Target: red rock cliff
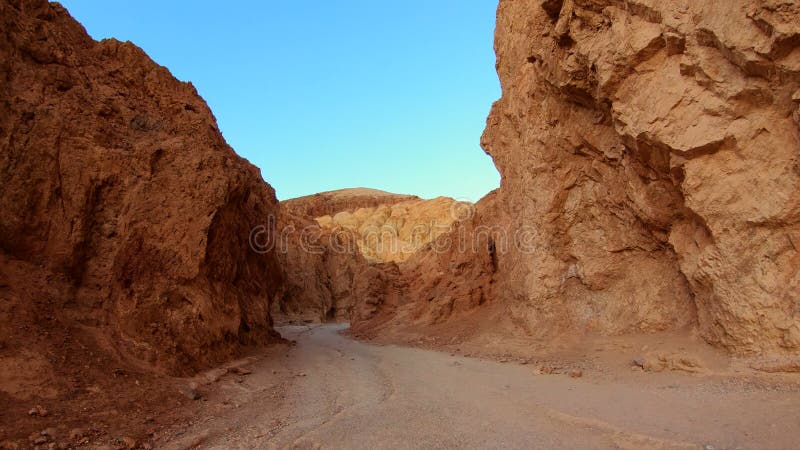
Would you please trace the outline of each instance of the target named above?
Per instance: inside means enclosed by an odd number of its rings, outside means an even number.
[[[178,81],[133,44],[109,40],[94,42],[60,5],[46,2],[1,0],[0,78],[0,250],[2,254],[0,294],[10,306],[0,318],[0,332],[13,341],[13,323],[34,316],[43,301],[56,311],[63,326],[102,329],[118,352],[174,372],[186,372],[230,356],[240,343],[263,341],[273,335],[268,303],[281,278],[272,255],[249,252],[248,235],[252,226],[268,223],[266,217],[278,208],[273,191],[262,179],[258,170],[233,152],[222,137],[211,112],[191,84]],[[43,273],[46,279],[63,280],[63,290],[40,299],[24,273]]]

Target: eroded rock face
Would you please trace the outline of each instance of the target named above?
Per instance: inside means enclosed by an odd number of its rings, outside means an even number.
[[[311,195],[289,199],[281,202],[282,209],[288,213],[300,217],[313,218],[331,215],[341,212],[352,212],[360,208],[368,208],[382,206],[387,206],[406,201],[420,200],[418,196],[397,194],[370,188],[347,188],[332,191],[322,192]]]
[[[403,280],[396,265],[391,259],[377,260],[362,252],[365,242],[355,228],[345,228],[334,222],[331,216],[341,218],[389,218],[392,214],[383,214],[397,207],[397,211],[408,211],[401,205],[414,204],[425,201],[413,196],[393,194],[372,189],[356,188],[322,193],[281,202],[281,214],[278,222],[277,253],[284,276],[284,282],[277,294],[273,307],[273,314],[283,321],[348,321],[362,317],[370,317],[387,298],[395,298],[402,290]]]
[[[497,301],[498,255],[506,251],[501,240],[508,230],[501,225],[486,226],[486,218],[497,218],[496,193],[492,192],[474,205],[461,203],[453,211],[452,231],[438,236],[397,266],[396,281],[386,295],[378,298],[376,303],[360,310],[361,314],[352,319],[351,328],[354,334],[360,336],[373,336],[396,331],[412,336],[421,332],[429,336],[464,337],[475,336],[486,330],[495,330],[507,336],[510,328],[504,316],[504,305]],[[478,317],[466,318],[471,313],[478,313]],[[447,328],[446,333],[440,333],[442,327]]]
[[[381,320],[391,317],[390,311],[402,303],[406,290],[413,286],[426,285],[401,273],[400,265],[421,250],[430,246],[435,239],[451,230],[459,214],[472,213],[472,205],[444,197],[428,200],[371,189],[356,188],[322,193],[281,202],[281,216],[278,222],[278,256],[285,280],[273,304],[273,315],[283,322],[349,321],[360,324],[362,329],[379,324]]]
[[[439,236],[450,231],[458,213],[462,207],[461,203],[447,197],[439,197],[431,200],[415,199],[369,207],[358,208],[352,211],[341,211],[333,214],[315,218],[316,222],[323,228],[335,233],[352,235],[361,254],[370,262],[404,262]]]
[[[65,287],[48,298],[34,298],[23,277],[4,276],[0,293],[11,306],[3,309],[1,330],[13,333],[6,325],[47,303],[66,327],[83,326],[103,330],[114,350],[168,371],[183,373],[231,356],[241,343],[265,341],[273,335],[268,302],[281,281],[273,255],[250,252],[248,242],[249,230],[278,209],[274,194],[257,169],[235,154],[221,136],[212,113],[191,84],[180,82],[133,44],[109,40],[94,42],[60,5],[41,1],[0,1],[3,32],[0,36],[0,201],[0,249],[3,263],[25,266],[57,281]]]
[[[737,354],[800,351],[800,68],[800,6],[784,1],[516,0],[501,0],[498,10],[495,49],[503,96],[493,107],[481,142],[503,177],[495,198],[496,214],[479,215],[480,224],[516,231],[528,229],[533,250],[511,245],[507,252],[497,253],[496,270],[477,284],[473,271],[450,279],[454,287],[492,284],[490,304],[500,304],[518,334],[541,336],[589,333],[611,334],[697,327],[704,339]],[[424,291],[410,297],[421,323],[428,323],[449,295]],[[455,259],[419,255],[427,261],[415,273],[445,273]]]

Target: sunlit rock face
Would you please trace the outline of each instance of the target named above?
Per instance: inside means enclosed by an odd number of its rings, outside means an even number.
[[[341,211],[331,215],[322,216],[315,219],[320,226],[334,233],[353,235],[359,251],[369,262],[403,262],[432,242],[437,237],[452,230],[459,203],[448,197],[440,197],[429,200],[415,199],[371,207],[357,208],[351,211]]]
[[[400,238],[403,227],[391,227],[408,218],[408,214],[397,216],[402,211],[408,212],[405,205],[426,202],[414,196],[392,194],[372,189],[356,188],[321,193],[281,202],[278,223],[278,235],[277,253],[284,279],[272,306],[273,315],[283,322],[295,322],[348,321],[370,316],[385,299],[399,295],[403,281],[394,258],[399,258]],[[386,259],[374,258],[376,250],[385,251]],[[365,225],[366,217],[373,221],[374,227]],[[385,242],[372,240],[385,237]],[[396,211],[394,216],[386,211]]]
[[[510,236],[520,230],[531,230],[525,249],[515,245],[491,253],[417,254],[400,270],[417,278],[407,296],[407,306],[388,308],[382,320],[427,325],[456,320],[473,310],[492,311],[509,334],[543,337],[587,333],[612,334],[666,330],[696,329],[708,341],[739,355],[758,352],[797,353],[800,344],[800,6],[788,1],[501,0],[498,8],[495,47],[503,96],[492,108],[481,143],[502,175],[501,189],[480,203],[469,227],[489,226]]]

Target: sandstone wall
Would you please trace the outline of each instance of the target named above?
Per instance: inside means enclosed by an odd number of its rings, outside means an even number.
[[[178,81],[134,45],[113,40],[94,42],[60,5],[37,0],[16,1],[2,0],[0,4],[0,211],[0,261],[12,261],[67,281],[63,291],[48,299],[32,298],[24,277],[5,277],[0,293],[6,302],[0,328],[8,333],[19,311],[37,308],[46,300],[63,326],[104,330],[116,352],[173,372],[186,372],[230,356],[242,342],[263,342],[273,336],[268,301],[281,282],[273,254],[261,255],[248,250],[248,231],[278,209],[274,194],[255,167],[235,154],[222,137],[211,112],[191,84]]]
[[[281,202],[276,247],[284,282],[277,293],[272,307],[274,316],[283,321],[348,321],[356,317],[369,317],[385,298],[397,295],[403,282],[395,263],[370,260],[361,251],[362,240],[356,229],[348,229],[335,224],[331,216],[345,218],[355,213],[360,217],[373,217],[376,210],[385,211],[408,202],[422,202],[417,197],[393,194],[370,189],[357,188],[328,192]],[[314,214],[320,214],[329,220],[316,221]],[[377,214],[384,219],[390,216]]]
[[[332,191],[322,192],[311,195],[285,200],[281,202],[282,209],[290,214],[301,217],[314,218],[329,215],[333,215],[339,212],[347,211],[351,212],[361,208],[377,207],[383,205],[390,205],[401,202],[419,200],[418,196],[397,194],[370,188],[347,188]]]
[[[421,324],[444,320],[437,311],[466,285],[469,295],[481,285],[493,284],[488,302],[502,309],[518,334],[552,337],[562,333],[618,333],[696,328],[706,340],[738,354],[761,352],[798,352],[800,344],[800,7],[789,1],[566,0],[501,0],[498,8],[495,47],[503,97],[493,105],[481,143],[503,176],[492,214],[479,214],[479,223],[508,230],[531,230],[532,251],[513,246],[498,255],[493,274],[452,273],[450,291],[421,289],[408,297]],[[445,273],[459,257],[443,258],[423,254],[404,273]]]
[[[429,200],[415,199],[369,207],[363,207],[350,211],[342,211],[320,217],[315,217],[316,222],[325,229],[335,233],[352,235],[361,254],[370,262],[404,262],[440,235],[449,231],[460,209],[472,206],[444,196]]]

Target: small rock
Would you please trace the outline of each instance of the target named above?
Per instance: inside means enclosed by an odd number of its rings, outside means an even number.
[[[86,430],[85,430],[81,428],[75,428],[70,431],[68,435],[70,440],[73,441],[77,441],[83,438],[86,434]]]
[[[247,375],[252,374],[252,371],[248,369],[240,367],[236,367],[232,369],[232,372],[239,375]]]
[[[573,378],[578,378],[582,377],[582,371],[578,369],[574,369],[569,371],[569,376]]]
[[[634,359],[633,358],[632,364],[639,367],[644,368],[646,362],[644,357],[638,357]]]
[[[198,387],[196,383],[192,382],[188,384],[180,387],[180,392],[186,397],[192,400],[199,400],[201,397],[200,393],[197,390]]]
[[[32,416],[46,417],[48,415],[48,411],[43,407],[39,405],[36,405],[35,407],[30,410],[29,410],[28,414]]]
[[[224,368],[214,369],[209,371],[205,373],[205,377],[207,381],[213,383],[217,382],[228,373],[228,369]]]
[[[128,436],[122,437],[122,441],[125,446],[125,448],[131,450],[135,449],[138,445],[137,441],[133,438]]]

